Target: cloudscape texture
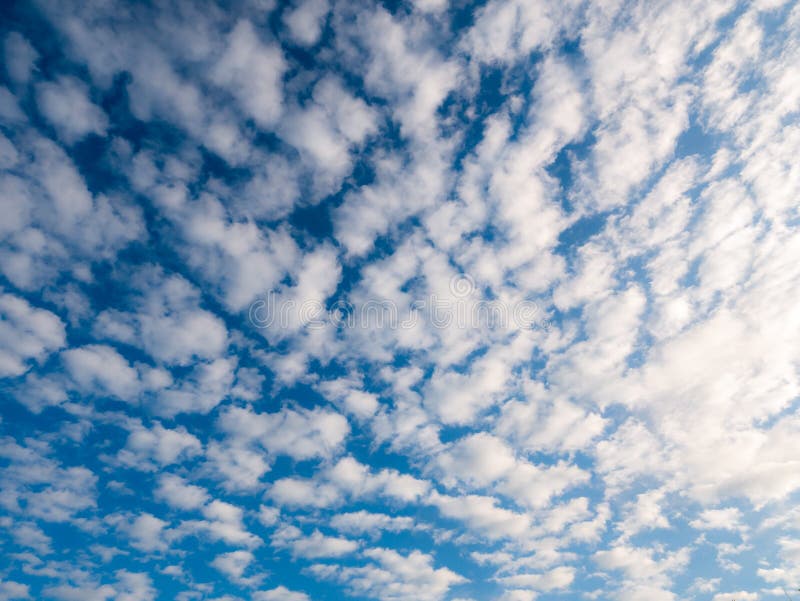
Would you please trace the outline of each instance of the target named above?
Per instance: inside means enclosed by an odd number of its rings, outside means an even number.
[[[581,600],[644,601],[784,599],[800,582],[800,3],[783,0],[455,0],[295,0],[11,1],[0,11],[0,601],[486,601]]]

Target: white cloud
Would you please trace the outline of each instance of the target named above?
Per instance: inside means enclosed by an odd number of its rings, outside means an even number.
[[[448,449],[436,457],[436,464],[445,482],[455,479],[464,481],[474,486],[483,487],[497,480],[513,469],[516,463],[516,459],[512,450],[497,438],[485,433],[480,433],[465,437],[459,440]]]
[[[545,573],[537,574],[520,574],[501,578],[499,581],[505,586],[517,589],[531,589],[544,592],[567,588],[574,581],[576,569],[572,567],[562,566]]]
[[[254,601],[311,601],[310,597],[304,593],[296,591],[292,591],[283,586],[279,586],[273,589],[265,591],[260,591],[253,593],[253,597]]]
[[[264,526],[268,528],[274,526],[279,522],[281,515],[280,509],[279,508],[261,505],[259,509],[259,515],[258,513],[259,522]]]
[[[445,424],[468,424],[476,420],[480,412],[497,403],[506,392],[512,377],[512,366],[530,351],[530,339],[520,335],[513,345],[497,345],[484,355],[470,364],[466,372],[457,369],[443,370],[437,369],[426,385],[424,393],[425,403],[435,415]]]
[[[254,560],[253,554],[248,551],[240,550],[226,553],[219,555],[212,561],[211,565],[231,579],[235,581],[242,581],[244,573]]]
[[[11,535],[16,543],[22,546],[33,549],[43,556],[52,553],[51,543],[52,539],[44,533],[44,531],[33,522],[17,522],[12,524],[10,523],[1,525],[13,526],[13,530],[11,531]]]
[[[117,458],[122,464],[135,469],[148,470],[156,470],[165,466],[186,461],[202,453],[202,445],[199,439],[180,426],[175,429],[165,428],[161,423],[155,423],[150,429],[139,424],[132,425],[124,448],[118,453]]]
[[[200,295],[198,290],[182,277],[177,275],[166,276],[157,270],[144,270],[134,278],[135,285],[143,291],[142,295],[133,301],[136,311],[107,310],[99,314],[93,329],[100,335],[142,347],[156,359],[171,364],[187,365],[198,359],[215,359],[225,352],[228,342],[228,333],[223,321],[212,313],[200,308]]]
[[[670,522],[661,509],[665,503],[665,490],[652,490],[638,495],[636,499],[626,506],[626,518],[619,526],[626,536],[631,536],[643,530],[658,528],[670,528]]]
[[[252,176],[232,201],[232,205],[242,214],[255,218],[272,220],[284,217],[289,213],[301,197],[300,180],[303,174],[302,166],[296,162],[290,161],[278,154],[269,154],[259,158],[258,163],[253,169]]]
[[[552,498],[575,486],[587,483],[590,479],[590,473],[565,460],[551,466],[540,466],[527,463],[519,463],[498,486],[496,490],[500,493],[514,500],[518,505],[533,509],[542,507],[548,504]]]
[[[129,538],[131,546],[138,550],[145,552],[161,552],[166,551],[169,547],[169,543],[166,538],[166,530],[169,524],[165,521],[149,513],[143,513],[131,520],[126,520],[120,523],[120,528],[126,533]]]
[[[83,466],[64,466],[52,458],[53,449],[46,443],[29,439],[23,447],[9,438],[0,439],[0,456],[8,460],[8,465],[3,468],[0,500],[6,509],[15,513],[24,512],[27,518],[37,518],[49,522],[69,522],[82,513],[96,507],[96,490],[97,478],[93,472]]]
[[[112,598],[116,595],[116,591],[111,585],[85,586],[79,586],[60,585],[44,588],[43,593],[48,597],[57,599],[60,601],[105,601]]]
[[[267,126],[272,124],[279,118],[282,108],[282,78],[286,65],[279,47],[262,43],[252,23],[246,20],[240,20],[229,35],[227,47],[211,71],[211,77],[214,83],[229,90],[249,117],[253,118],[259,126]]]
[[[289,525],[278,528],[272,536],[271,541],[274,548],[289,548],[293,556],[310,559],[329,558],[335,558],[353,554],[359,547],[359,543],[349,539],[324,535],[317,529],[309,535],[304,535],[300,529]]]
[[[187,483],[185,479],[174,474],[164,473],[159,478],[159,485],[155,492],[156,498],[162,499],[173,508],[185,510],[200,509],[209,499],[209,495],[207,491],[198,486]]]
[[[508,3],[493,1],[480,8],[477,12],[475,26],[470,30],[465,46],[477,60],[489,62],[499,60],[512,62],[522,56],[526,56],[540,45],[547,46],[559,29],[569,25],[570,11],[566,8],[574,8],[571,3],[562,8],[554,3],[544,2],[535,3],[517,2]]]
[[[12,123],[17,122],[24,122],[27,120],[24,114],[20,108],[16,97],[5,87],[0,87],[0,116]]]
[[[262,539],[247,530],[244,521],[244,512],[242,508],[227,502],[215,499],[204,504],[200,509],[203,519],[187,519],[182,521],[169,531],[169,537],[170,541],[180,541],[188,537],[196,536],[216,543],[220,542],[233,547],[253,549],[263,545]],[[187,493],[183,489],[180,502],[187,502]],[[190,493],[199,497],[197,490]],[[206,497],[202,497],[202,501],[207,501]],[[257,574],[252,578],[259,578]],[[187,509],[184,504],[182,508]]]
[[[30,599],[31,597],[29,593],[29,586],[15,581],[6,580],[6,581],[0,583],[0,598],[3,601],[10,601],[20,599]]]
[[[546,389],[539,382],[531,382],[525,388],[528,397],[525,402],[511,401],[503,404],[501,417],[496,427],[497,431],[511,438],[517,447],[535,451],[577,450],[585,448],[602,434],[607,424],[606,420],[597,413],[588,411],[575,404],[563,399],[550,399]]]
[[[70,349],[62,353],[61,357],[70,376],[81,391],[98,395],[109,394],[124,400],[133,400],[143,387],[137,369],[131,366],[129,362],[113,348],[105,345],[90,345],[83,347]]]
[[[536,591],[519,589],[506,590],[499,599],[502,601],[534,601],[538,595]]]
[[[322,472],[318,472],[316,478],[307,479],[293,478],[280,478],[272,486],[268,494],[279,504],[305,507],[326,507],[338,504],[346,498],[354,499],[379,497],[400,503],[411,503],[419,500],[429,491],[430,485],[427,481],[387,468],[375,471],[351,457],[344,457],[335,464]]]
[[[37,102],[41,112],[58,133],[59,137],[67,144],[71,144],[80,140],[89,134],[105,135],[108,124],[108,118],[101,108],[94,104],[89,97],[89,87],[76,78],[62,76],[53,82],[41,82],[36,85]]]
[[[518,513],[500,506],[497,500],[492,497],[475,495],[467,495],[459,497],[442,495],[434,491],[430,497],[429,502],[438,509],[443,517],[458,520],[466,524],[469,528],[478,532],[490,539],[513,538],[524,538],[526,534],[530,532],[532,523],[530,517],[523,513]]]
[[[120,570],[115,573],[118,580],[115,586],[117,592],[116,601],[153,601],[156,597],[157,593],[149,576],[145,573],[135,573],[124,570]]]
[[[54,314],[44,309],[36,308],[23,299],[9,294],[1,294],[0,299],[0,314],[3,318],[0,322],[0,375],[5,377],[23,375],[29,368],[29,360],[42,361],[49,353],[64,346],[66,342],[65,324]]]
[[[14,166],[19,160],[19,154],[13,143],[4,135],[0,134],[0,168],[6,169]],[[15,209],[13,204],[9,203],[10,216],[12,220],[11,227],[6,226],[7,229],[13,229],[13,224],[19,222],[20,207]],[[13,191],[4,190],[4,192],[13,194]],[[3,180],[4,188],[8,180]],[[10,181],[15,181],[11,177]]]
[[[351,151],[363,143],[368,135],[375,133],[377,129],[377,114],[364,101],[348,92],[339,81],[330,76],[319,81],[314,88],[311,101],[302,107],[296,107],[289,111],[282,121],[279,130],[284,139],[298,149],[310,166],[319,195],[323,196],[335,191],[343,177],[352,171]]]
[[[270,464],[266,455],[261,450],[253,450],[237,445],[223,445],[211,442],[206,450],[207,465],[208,469],[223,482],[223,487],[229,490],[253,490],[259,486],[261,477],[270,470]]]
[[[777,561],[771,562],[767,565],[776,567],[764,567],[757,570],[758,576],[768,583],[781,583],[783,587],[792,587],[796,581],[798,576],[798,556],[800,556],[800,540],[787,536],[782,536],[777,540],[779,548]]]
[[[177,414],[184,413],[198,413],[205,414],[211,411],[225,398],[231,393],[234,383],[236,362],[235,358],[219,358],[208,363],[198,362],[184,380],[167,389],[163,390],[151,402],[155,413],[165,417],[172,417]]]
[[[302,0],[298,5],[284,13],[283,20],[288,29],[291,36],[296,43],[307,46],[315,45],[320,37],[325,18],[329,11],[329,5],[327,0]]]
[[[3,205],[11,205],[9,229],[0,228],[4,243],[0,251],[0,269],[15,286],[25,290],[34,290],[54,282],[61,274],[69,274],[71,279],[80,282],[92,281],[91,262],[111,258],[122,248],[143,234],[144,226],[140,208],[133,206],[123,194],[92,195],[76,165],[60,146],[30,131],[14,139],[19,160],[13,177],[3,176],[3,190],[9,193]]]
[[[261,331],[268,340],[273,343],[305,331],[310,338],[318,328],[324,327],[324,312],[320,310],[337,287],[341,276],[341,269],[335,249],[327,245],[323,244],[305,254],[295,269],[293,286],[276,287],[269,291],[270,295],[266,298],[263,314],[264,326]]]
[[[326,564],[316,564],[309,569],[317,576],[341,582],[347,587],[351,594],[390,601],[409,601],[413,599],[420,601],[437,601],[443,598],[451,586],[464,581],[463,577],[446,568],[434,568],[432,557],[416,550],[405,556],[391,549],[373,548],[363,552],[364,557],[368,562],[365,566],[349,567]]]
[[[269,492],[270,498],[280,505],[303,507],[328,507],[341,501],[341,492],[335,486],[328,484],[318,485],[311,480],[307,480],[295,478],[281,478],[272,485]]]
[[[373,472],[365,465],[350,457],[344,457],[325,474],[332,483],[356,498],[363,495],[380,494],[387,498],[402,502],[413,502],[423,497],[430,487],[428,482],[390,468],[386,468]]]
[[[262,553],[289,555],[285,585],[298,588],[294,573],[321,581],[307,589],[392,601],[481,598],[526,601],[551,593],[633,601],[663,601],[730,590],[733,571],[776,587],[799,580],[793,502],[800,487],[797,344],[800,338],[797,216],[800,89],[800,8],[768,0],[737,8],[732,2],[486,2],[467,18],[438,0],[422,0],[399,10],[314,0],[286,4],[249,0],[229,12],[212,5],[36,4],[57,35],[43,44],[35,26],[5,37],[4,56],[9,89],[0,88],[0,213],[0,269],[10,291],[0,296],[0,374],[17,378],[10,393],[38,416],[4,418],[0,496],[14,556],[31,589],[0,594],[142,601],[157,596],[149,575],[124,571],[103,575],[69,545],[112,529],[102,547],[86,545],[97,559],[129,566],[170,554],[163,572],[183,588],[175,601],[310,600],[257,571]],[[476,283],[465,304],[537,302],[534,328],[437,327],[414,302],[432,297],[454,301],[453,277]],[[335,300],[393,305],[406,317],[415,306],[423,319],[412,328],[307,326],[299,308],[304,301],[324,306]],[[272,291],[283,308],[294,302],[285,327],[253,328],[246,309]],[[90,158],[43,137],[49,126],[67,146],[91,134],[114,135]],[[700,580],[691,556],[707,547],[716,555],[720,578]],[[80,531],[79,536],[55,536],[47,522]],[[454,573],[450,547],[474,584]],[[127,513],[108,513],[109,503],[130,503]],[[745,599],[779,590],[733,593]]]
[[[398,532],[415,528],[415,522],[413,518],[404,516],[394,516],[377,513],[371,513],[364,510],[355,512],[340,513],[333,516],[330,523],[331,527],[339,531],[350,534],[370,534],[374,536],[379,534],[383,531],[390,532]]]
[[[318,408],[312,410],[287,408],[275,413],[256,413],[249,409],[232,407],[220,415],[218,428],[237,443],[252,442],[256,443],[273,455],[287,455],[298,460],[317,458],[329,458],[339,450],[350,431],[349,425],[344,417],[333,411]]]
[[[262,231],[255,223],[242,221],[230,223],[218,201],[206,197],[204,210],[190,212],[181,223],[185,236],[192,246],[187,249],[189,263],[202,272],[204,278],[221,288],[223,298],[230,309],[240,311],[258,297],[274,289],[288,270],[293,272],[299,256],[299,248],[286,230]]]
[[[690,525],[694,528],[701,530],[738,530],[742,528],[742,513],[737,507],[728,507],[730,508],[708,509],[700,512],[698,519],[691,521]]]
[[[205,532],[212,540],[223,541],[231,545],[253,548],[262,544],[261,539],[246,530],[243,520],[244,512],[240,507],[220,500],[214,500],[202,508],[202,512],[206,520],[198,522],[185,522],[180,526],[188,532],[197,531]]]
[[[614,570],[622,572],[626,578],[621,588],[631,587],[637,594],[644,594],[643,588],[661,589],[668,589],[671,583],[671,578],[674,573],[684,569],[690,560],[691,548],[685,547],[673,552],[657,552],[653,549],[648,548],[619,545],[609,549],[598,551],[592,557],[602,570]],[[663,595],[667,599],[666,590]]]
[[[742,601],[758,601],[759,597],[758,593],[745,591],[740,591],[725,593],[718,593],[713,596],[712,601],[727,601],[731,599]]]
[[[12,80],[18,84],[26,84],[30,79],[36,63],[39,58],[39,54],[33,47],[28,39],[18,32],[15,31],[10,33],[5,37],[4,44],[4,55],[6,68]]]

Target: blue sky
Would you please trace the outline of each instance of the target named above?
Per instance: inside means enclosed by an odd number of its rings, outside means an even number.
[[[0,24],[0,600],[123,601],[299,601],[768,600],[800,587],[800,311],[800,219],[800,5],[782,0],[601,2],[528,0],[369,2],[244,0],[232,2],[3,2]]]

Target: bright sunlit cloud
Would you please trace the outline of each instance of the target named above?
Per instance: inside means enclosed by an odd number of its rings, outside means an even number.
[[[800,586],[800,7],[784,0],[651,0],[620,2],[527,0],[370,2],[329,0],[209,2],[38,1],[2,3],[0,18],[0,600],[103,601],[523,601],[565,599],[748,601],[783,597]]]

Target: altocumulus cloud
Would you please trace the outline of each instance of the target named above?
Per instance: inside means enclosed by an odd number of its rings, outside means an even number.
[[[786,0],[633,0],[628,3],[536,0],[362,2],[331,0],[150,3],[40,0],[2,3],[0,18],[0,600],[174,601],[526,601],[559,598],[665,601],[768,599],[800,586],[800,314],[796,306],[800,281],[800,4]]]

